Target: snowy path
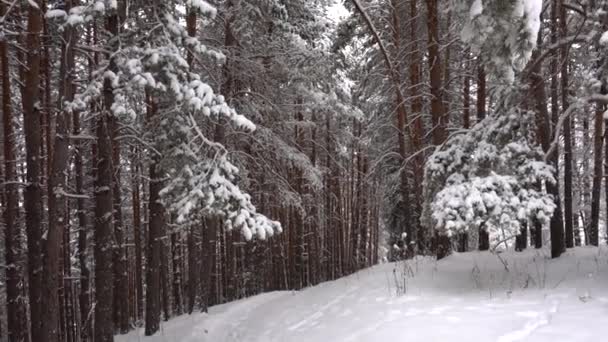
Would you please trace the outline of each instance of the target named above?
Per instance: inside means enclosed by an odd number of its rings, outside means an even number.
[[[201,314],[180,317],[164,324],[160,334],[151,338],[143,338],[140,331],[119,337],[117,342],[217,342],[259,342],[390,341],[491,341],[504,342],[529,341],[601,341],[608,321],[608,249],[581,248],[570,252],[558,260],[548,260],[536,251],[503,254],[509,269],[508,273],[498,258],[488,253],[471,253],[457,254],[439,262],[423,258],[408,263],[414,274],[406,278],[407,294],[396,295],[396,283],[402,288],[404,264],[383,264],[348,277],[297,292],[274,292],[212,308],[209,315]]]

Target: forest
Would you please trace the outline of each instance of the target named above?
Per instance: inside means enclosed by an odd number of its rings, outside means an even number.
[[[146,337],[162,333],[164,322],[183,315],[206,313],[215,306],[273,291],[297,291],[339,279],[379,264],[432,258],[436,262],[469,252],[483,251],[494,256],[507,251],[547,253],[547,259],[571,257],[578,247],[599,248],[602,266],[608,259],[600,253],[608,238],[608,19],[608,0],[0,0],[0,58],[2,119],[0,133],[0,342],[107,342],[141,329]]]

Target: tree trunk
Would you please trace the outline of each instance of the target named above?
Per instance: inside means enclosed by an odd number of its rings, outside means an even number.
[[[201,269],[201,263],[198,256],[201,255],[200,248],[196,247],[198,246],[195,236],[195,224],[190,224],[187,240],[188,248],[188,306],[187,311],[190,315],[193,312],[196,305],[200,280],[199,271],[205,272],[208,269]],[[188,35],[195,38],[197,27],[196,28],[197,20],[196,10],[192,9],[189,9],[186,20]],[[188,63],[192,66],[193,58],[192,52],[188,51],[187,58]],[[204,226],[203,222],[204,218],[201,218],[201,226]],[[201,239],[200,244],[205,243],[205,239]],[[201,247],[207,250],[207,247]]]
[[[527,227],[527,222],[523,222],[521,227],[520,234],[517,235],[516,240],[516,245],[515,247],[516,251],[522,251],[526,249],[527,245],[527,232],[528,228]]]
[[[608,173],[608,163],[605,162],[608,161],[608,120],[604,120],[605,125],[604,130],[604,146],[605,160],[604,165],[605,169],[604,178]],[[608,181],[605,181],[604,185],[605,187],[605,193],[607,201],[608,203]],[[608,215],[606,217],[606,231],[608,234]],[[606,206],[606,212],[608,213],[608,206]],[[599,238],[598,236],[598,244],[600,243]],[[599,228],[597,234],[599,235]]]
[[[133,216],[133,229],[135,249],[135,280],[136,302],[135,318],[138,320],[142,318],[143,310],[143,303],[142,260],[142,234],[140,188],[139,176],[140,175],[139,152],[136,148],[132,163],[132,194]]]
[[[417,0],[410,0],[410,8],[409,27],[411,51],[409,58],[409,71],[411,94],[412,130],[411,136],[413,153],[417,153],[413,160],[415,204],[417,214],[413,220],[411,228],[407,231],[408,235],[406,241],[409,252],[413,255],[420,251],[424,251],[425,242],[423,228],[419,223],[419,214],[421,213],[422,199],[422,187],[424,175],[424,155],[421,151],[423,147],[423,141],[424,132],[422,116],[423,104],[420,78],[421,60],[417,42],[418,38],[418,21]],[[397,30],[399,25],[395,25],[394,25]]]
[[[559,190],[559,153],[556,147],[550,158],[555,170],[555,175],[556,184],[547,184],[547,191],[553,195],[556,208],[551,219],[551,250],[552,258],[556,258],[560,256],[565,249],[564,245],[563,216],[562,218],[561,202]],[[552,56],[550,64],[551,80],[550,86],[551,96],[551,125],[550,132],[556,132],[555,128],[559,119],[558,90],[558,81],[557,77],[558,71],[559,54],[557,52]],[[552,45],[556,45],[558,38],[558,25],[557,20],[559,11],[558,10],[559,0],[553,0],[551,7],[551,41]],[[556,133],[551,133],[551,141],[553,141],[553,135]]]
[[[180,241],[179,233],[175,231],[171,233],[171,247],[172,273],[173,277],[172,281],[173,303],[173,313],[176,315],[182,315],[182,299],[181,292],[182,276],[181,267],[180,263],[182,258],[181,254]]]
[[[169,276],[169,259],[168,261],[169,254],[168,247],[165,243],[167,236],[163,235],[159,238],[160,240],[161,255],[160,260],[161,261],[160,268],[161,297],[162,308],[164,313],[163,318],[164,321],[168,321],[171,316],[170,313],[170,305]],[[163,210],[164,213],[164,207]]]
[[[88,208],[83,197],[77,198],[78,236],[78,257],[80,272],[80,294],[79,299],[80,307],[81,339],[85,341],[89,333],[88,324],[88,319],[90,307],[89,298],[89,280],[90,274],[87,262],[87,233],[89,229],[89,225]],[[76,189],[76,193],[80,195],[85,195],[84,186],[83,149],[79,139],[74,142],[74,161]],[[74,111],[72,116],[73,124],[73,133],[76,137],[81,134],[80,112]]]
[[[590,183],[591,168],[590,163],[591,156],[586,152],[581,161],[582,195],[582,208],[579,212],[580,217],[579,224],[579,234],[575,234],[575,243],[578,236],[579,246],[589,244],[589,232],[591,217],[591,211],[592,203],[591,199],[592,187]],[[589,146],[592,144],[590,134],[590,115],[582,115],[582,146]],[[586,107],[584,112],[588,112],[590,111],[589,107]],[[581,230],[583,233],[584,239],[581,239]]]
[[[465,67],[463,71],[465,73],[464,77],[463,88],[463,129],[469,129],[471,125],[470,120],[470,96],[471,78],[469,73],[470,63],[469,59],[470,57],[470,53],[468,49],[466,50],[465,55],[466,60],[464,66]]]
[[[438,0],[426,0],[427,13],[428,47],[428,56],[430,80],[431,108],[431,119],[433,127],[432,141],[434,145],[441,145],[447,138],[447,120],[443,95],[441,59],[439,49],[439,33],[438,10]]]
[[[27,239],[28,255],[29,295],[30,311],[31,341],[46,341],[42,328],[43,315],[42,296],[42,202],[40,149],[41,143],[40,107],[38,103],[40,79],[40,34],[42,30],[42,14],[39,0],[31,0],[29,4],[26,43],[27,59],[24,74],[22,97],[26,157],[27,165],[27,173],[26,177],[27,183],[24,194],[24,203]]]
[[[26,308],[21,294],[23,290],[22,245],[20,227],[18,222],[20,197],[17,182],[15,148],[15,136],[11,103],[10,68],[8,54],[8,42],[6,38],[0,40],[0,58],[2,77],[2,100],[3,122],[5,179],[4,196],[5,200],[4,221],[5,252],[6,272],[7,334],[9,341],[24,342],[28,339]],[[4,16],[7,12],[5,3],[0,3],[0,15]]]
[[[117,138],[119,129],[116,116],[110,117],[110,123],[112,134],[112,158],[114,167],[113,170],[113,201],[114,235],[113,260],[114,278],[114,305],[113,312],[114,326],[117,333],[122,334],[127,333],[129,329],[128,296],[128,282],[127,267],[124,243],[124,234],[121,203],[122,202],[120,168],[121,163],[120,156],[120,143]]]
[[[97,175],[95,185],[95,218],[96,216],[94,253],[95,259],[95,291],[96,289],[94,328],[95,342],[113,341],[114,327],[114,264],[114,252],[115,243],[114,239],[113,212],[114,207],[113,200],[113,183],[114,179],[113,170],[112,128],[111,108],[114,101],[112,80],[105,77],[103,86],[104,106],[103,110],[97,119],[96,133],[97,137]],[[115,12],[108,16],[106,25],[109,32],[113,38],[118,34],[118,16]],[[109,70],[116,72],[117,68],[115,60],[110,56]]]
[[[58,103],[59,113],[57,114],[50,169],[48,204],[49,225],[47,235],[44,258],[43,273],[43,282],[44,288],[43,297],[44,316],[48,318],[43,320],[43,331],[48,342],[57,342],[61,340],[60,319],[60,307],[64,307],[60,302],[59,292],[63,287],[63,273],[60,262],[62,245],[64,234],[68,228],[65,220],[67,211],[65,194],[67,191],[66,186],[67,170],[69,154],[69,129],[70,113],[63,107],[65,102],[71,102],[74,97],[74,91],[72,71],[74,67],[74,58],[73,47],[76,43],[77,36],[75,30],[71,27],[66,27],[64,34],[64,42],[62,48],[62,57],[60,71],[60,97]],[[67,11],[72,7],[70,0],[65,3]],[[69,246],[62,247],[67,250]]]
[[[572,159],[572,136],[571,129],[572,123],[571,116],[568,116],[563,123],[564,127],[564,193],[565,233],[565,247],[570,248],[574,247],[573,213],[572,190],[573,182]],[[566,110],[569,106],[569,76],[568,72],[569,62],[569,46],[565,45],[561,50],[561,80],[562,110]],[[567,9],[564,5],[566,0],[561,0],[560,13],[560,38],[566,38],[568,33],[567,26]]]
[[[591,209],[591,216],[589,224],[587,240],[588,244],[595,246],[598,246],[599,240],[599,219],[601,190],[601,186],[603,175],[603,157],[602,149],[603,133],[603,118],[604,106],[599,104],[595,112],[594,139],[594,171],[592,188]]]
[[[114,297],[113,260],[114,234],[113,223],[112,164],[112,151],[110,113],[110,108],[113,101],[111,80],[107,78],[104,81],[104,110],[98,115],[96,128],[97,144],[97,173],[95,183],[95,231],[94,237],[95,243],[94,247],[95,267],[95,305],[94,328],[95,342],[113,342],[114,329],[113,322],[113,303]],[[115,63],[112,59],[109,63]]]
[[[161,239],[164,226],[164,208],[160,200],[160,192],[163,187],[163,183],[162,178],[165,176],[160,168],[160,156],[152,151],[151,161],[149,167],[150,176],[149,187],[149,213],[148,236],[146,277],[146,306],[145,329],[145,335],[148,336],[152,335],[158,331],[160,327],[160,321],[161,305],[160,301],[161,295],[161,253],[162,243]],[[152,126],[155,123],[157,112],[157,105],[156,100],[149,95],[148,104],[148,120]]]
[[[486,77],[485,70],[481,56],[478,56],[477,61],[477,121],[478,123],[483,120],[486,116]],[[479,226],[478,239],[478,249],[483,251],[489,249],[489,235],[485,228],[483,223]]]

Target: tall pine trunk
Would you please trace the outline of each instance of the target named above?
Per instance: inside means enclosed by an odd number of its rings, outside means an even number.
[[[573,203],[572,198],[573,188],[572,152],[572,134],[571,129],[572,123],[571,116],[568,116],[563,123],[564,127],[563,131],[564,133],[564,208],[565,220],[564,224],[565,228],[565,247],[570,248],[574,247],[573,211]],[[566,110],[569,106],[569,76],[568,72],[569,62],[569,46],[565,45],[561,50],[561,84],[562,110]],[[567,9],[565,5],[565,0],[561,0],[560,13],[560,37],[564,38],[568,35],[567,24]]]
[[[447,118],[443,96],[442,73],[441,60],[439,48],[439,32],[438,9],[438,0],[426,0],[427,14],[428,50],[428,57],[430,81],[431,108],[432,134],[432,141],[434,145],[441,145],[447,138]]]
[[[486,77],[485,68],[481,56],[477,56],[477,91],[476,95],[477,97],[476,101],[477,111],[477,121],[478,123],[483,120],[486,116]],[[485,227],[483,222],[479,227],[478,238],[478,249],[483,251],[489,249],[489,235]]]
[[[121,172],[120,141],[117,139],[119,130],[117,118],[113,115],[110,119],[110,123],[112,138],[112,152],[113,178],[112,182],[113,186],[114,243],[113,252],[114,286],[114,305],[113,309],[114,325],[116,332],[123,334],[127,333],[129,328],[128,299],[128,281],[126,251],[124,245],[124,240],[125,236],[124,232],[122,214],[121,179],[120,170]]]
[[[20,197],[18,188],[16,170],[15,144],[14,119],[11,104],[10,70],[8,52],[8,42],[6,38],[0,40],[0,58],[2,77],[2,100],[3,122],[5,181],[4,193],[5,203],[4,215],[5,259],[7,265],[6,272],[7,332],[8,341],[23,342],[28,338],[25,302],[20,294],[23,290],[22,247],[22,242],[19,221],[18,223]],[[0,3],[0,15],[4,16],[7,12],[5,3]]]
[[[45,337],[42,328],[43,313],[42,300],[42,201],[40,148],[41,144],[40,107],[38,101],[39,97],[41,54],[40,34],[42,30],[42,13],[39,0],[29,1],[28,12],[26,44],[27,56],[26,67],[23,73],[22,104],[23,105],[25,144],[27,168],[27,173],[26,177],[27,183],[24,194],[24,203],[27,239],[28,259],[29,292],[31,337],[31,341],[44,341]]]
[[[595,112],[594,129],[594,160],[592,189],[591,200],[591,216],[588,229],[587,227],[588,236],[586,236],[587,243],[594,246],[598,246],[599,240],[599,219],[600,209],[601,187],[603,175],[603,153],[602,149],[603,133],[603,119],[604,105],[598,104]]]
[[[95,295],[94,336],[96,342],[108,342],[113,341],[114,327],[114,276],[113,253],[114,249],[113,202],[113,164],[112,137],[112,117],[111,109],[114,102],[112,80],[106,76],[103,85],[103,109],[97,118],[96,127],[97,147],[96,162],[97,170],[95,184],[95,232],[94,237],[95,243],[94,247],[95,269]],[[107,17],[107,31],[114,37],[118,34],[118,14],[114,11]],[[110,57],[109,71],[116,72],[117,68],[115,60]]]
[[[547,191],[553,195],[556,208],[551,219],[551,254],[553,259],[559,257],[564,250],[564,240],[563,221],[559,188],[559,155],[557,145],[549,159],[555,170],[555,184],[547,184]],[[551,80],[550,84],[551,100],[551,126],[550,130],[552,133],[550,139],[554,141],[555,128],[559,119],[558,90],[558,70],[559,55],[557,50],[552,56],[550,64]],[[552,45],[556,45],[558,38],[558,25],[557,21],[559,11],[558,6],[560,0],[553,0],[551,7],[551,41]],[[543,148],[547,151],[550,147],[543,144]]]
[[[66,245],[62,246],[65,232],[69,229],[66,220],[66,183],[69,154],[69,123],[71,119],[70,112],[64,108],[64,103],[73,101],[74,95],[74,87],[72,78],[74,66],[74,56],[73,47],[76,43],[77,36],[74,28],[70,26],[64,30],[60,69],[60,94],[58,106],[59,110],[55,120],[55,133],[53,137],[53,144],[50,168],[48,203],[48,210],[49,224],[44,255],[43,278],[44,291],[43,298],[44,316],[48,318],[43,320],[43,330],[48,342],[57,342],[62,339],[59,318],[63,316],[60,311],[60,307],[66,310],[65,305],[61,305],[59,290],[63,288],[63,272],[60,265],[62,247],[67,250],[70,246]],[[65,3],[67,11],[72,7],[71,1]],[[62,295],[66,295],[64,288]]]
[[[145,335],[148,336],[152,335],[158,331],[160,327],[161,300],[161,253],[162,243],[161,239],[164,226],[164,208],[160,200],[160,192],[163,187],[162,179],[164,176],[160,168],[160,156],[152,151],[152,154],[149,166],[149,215],[146,278],[146,298]],[[148,122],[150,126],[154,126],[157,119],[157,101],[150,95],[148,95]]]
[[[78,235],[77,237],[78,263],[80,270],[80,291],[79,302],[81,338],[86,341],[86,337],[89,333],[88,324],[88,319],[90,307],[89,294],[90,273],[87,262],[87,235],[89,228],[89,220],[87,202],[83,196],[85,195],[84,174],[84,163],[83,159],[84,149],[79,139],[74,142],[74,161],[76,193],[80,195],[77,199]],[[79,136],[81,132],[80,112],[74,111],[72,116],[74,136]]]
[[[196,223],[190,224],[187,238],[188,262],[188,281],[187,288],[188,294],[187,311],[190,315],[194,311],[197,301],[201,276],[198,274],[202,271],[204,272],[207,270],[202,270],[200,258],[201,255],[196,238]],[[186,19],[187,30],[189,37],[195,37],[197,28],[197,16],[196,9],[190,8]],[[192,52],[188,51],[187,56],[188,65],[192,66],[193,58]],[[204,220],[201,216],[201,226],[204,225],[203,220]],[[201,244],[205,242],[201,235]],[[203,247],[202,248],[207,249],[207,247]]]
[[[139,180],[140,174],[139,152],[136,147],[131,165],[132,171],[132,195],[133,217],[133,230],[135,249],[135,296],[136,300],[134,316],[136,320],[141,319],[143,314],[143,289],[142,272],[143,268],[142,257],[142,234],[141,211],[141,205],[140,184]]]

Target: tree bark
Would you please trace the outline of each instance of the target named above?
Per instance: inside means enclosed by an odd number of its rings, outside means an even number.
[[[463,129],[469,129],[471,125],[470,112],[470,97],[471,77],[469,73],[470,61],[469,62],[470,54],[468,48],[465,54],[466,61],[464,65],[465,69],[464,71],[465,75],[464,74],[463,91]]]
[[[145,329],[145,335],[150,336],[157,332],[160,327],[161,299],[161,252],[162,244],[161,239],[164,226],[164,208],[160,200],[160,192],[163,187],[163,183],[162,178],[165,176],[160,168],[160,156],[153,152],[152,153],[149,169],[150,178],[149,185],[149,213],[148,236],[146,278],[146,306]],[[150,95],[148,95],[148,121],[152,126],[157,118],[157,105],[156,100]]]
[[[422,116],[423,105],[420,76],[421,62],[419,47],[417,43],[419,30],[418,29],[418,21],[417,0],[410,0],[410,15],[409,19],[410,25],[409,30],[412,49],[409,58],[409,72],[411,93],[412,131],[411,137],[413,153],[417,153],[414,159],[414,186],[416,211],[420,214],[423,200],[422,189],[424,174],[424,155],[421,151],[423,147],[423,140],[424,132]],[[423,228],[419,223],[419,215],[415,215],[414,221],[412,226],[407,233],[406,241],[409,251],[413,255],[420,251],[424,250],[425,242]],[[395,29],[398,29],[398,25],[396,25]]]
[[[536,48],[532,55],[529,77],[530,87],[535,100],[537,126],[538,130],[537,135],[542,148],[545,153],[549,151],[552,139],[552,126],[553,122],[550,114],[547,108],[547,96],[545,88],[545,81],[542,72],[542,64],[539,60],[541,53],[540,49]],[[553,196],[556,205],[556,209],[552,216],[550,225],[552,238],[552,257],[558,257],[563,249],[563,223],[561,217],[561,207],[559,197],[559,190],[557,184],[546,183],[547,192]],[[542,228],[539,222],[535,222],[536,227],[536,231],[534,235],[536,247],[539,248],[542,238]],[[557,153],[554,152],[549,160],[555,165]],[[559,175],[554,174],[556,181]],[[552,102],[555,102],[552,95]]]
[[[477,56],[477,97],[476,101],[477,109],[477,123],[481,122],[486,116],[486,79],[485,68],[482,61],[481,56]],[[478,249],[483,251],[489,249],[489,235],[485,228],[483,223],[479,226],[478,239]]]
[[[120,174],[121,170],[120,149],[120,141],[117,139],[119,131],[117,117],[113,116],[110,119],[110,123],[112,135],[112,152],[113,178],[112,182],[113,186],[113,208],[114,230],[113,264],[114,278],[114,303],[113,312],[114,326],[117,333],[122,334],[127,333],[129,329],[128,296],[128,282],[126,253],[124,245],[124,233],[121,204],[122,200],[121,193],[121,179]]]
[[[77,200],[78,234],[78,257],[80,272],[80,294],[79,299],[80,307],[81,339],[85,341],[89,333],[88,324],[88,319],[90,307],[89,298],[89,294],[90,272],[87,263],[87,234],[89,227],[88,207],[84,198],[80,197]],[[74,142],[74,163],[75,173],[76,193],[80,195],[85,195],[84,185],[83,154],[82,143],[78,140]],[[80,112],[74,111],[72,116],[73,124],[73,133],[76,137],[81,134]]]
[[[29,4],[26,42],[27,58],[22,91],[22,98],[26,156],[27,166],[27,184],[24,195],[24,200],[27,240],[28,256],[29,294],[31,334],[31,341],[43,341],[47,338],[43,334],[42,325],[43,316],[42,297],[42,216],[41,161],[40,155],[41,137],[39,96],[41,53],[40,34],[42,30],[42,14],[39,0],[31,0]]]
[[[547,189],[554,197],[556,208],[551,219],[551,250],[552,258],[556,258],[560,256],[565,248],[564,243],[563,216],[562,218],[561,202],[559,190],[559,154],[556,148],[549,158],[555,169],[555,184],[547,184]],[[557,77],[559,70],[558,65],[559,59],[559,55],[557,52],[552,56],[550,64],[551,80],[550,86],[551,96],[551,135],[555,134],[555,128],[559,119],[558,88],[558,81]],[[558,24],[557,20],[559,11],[558,6],[560,0],[553,0],[551,7],[551,41],[552,45],[556,45],[558,38]],[[553,135],[550,140],[553,141]]]
[[[592,185],[591,208],[591,216],[588,230],[587,243],[594,246],[598,246],[599,240],[599,217],[600,209],[601,187],[603,175],[603,155],[602,151],[603,131],[603,118],[604,106],[598,104],[595,114],[594,129],[594,172]]]
[[[28,339],[26,308],[21,294],[23,290],[22,245],[20,227],[18,222],[20,197],[17,182],[16,168],[15,145],[14,119],[12,111],[11,100],[10,70],[8,52],[8,42],[6,37],[0,40],[0,58],[2,77],[2,98],[5,176],[4,199],[5,197],[4,224],[6,274],[7,331],[8,341],[24,342]],[[0,16],[6,15],[6,7],[5,3],[0,3]]]
[[[200,260],[201,252],[196,239],[196,233],[195,224],[190,224],[187,238],[188,252],[188,282],[187,286],[188,290],[188,302],[187,313],[192,314],[197,303],[199,292],[200,279],[199,272],[204,272],[208,270],[202,269]],[[197,28],[197,17],[196,10],[189,8],[186,20],[187,29],[189,37],[195,37]],[[190,66],[192,66],[193,56],[190,50],[187,55],[187,60]],[[200,241],[201,244],[206,241],[202,238]],[[206,250],[208,247],[201,247]],[[203,222],[201,222],[201,226],[204,226]],[[204,220],[202,217],[200,221]]]
[[[95,267],[95,305],[94,328],[95,342],[109,342],[113,341],[114,330],[113,325],[113,305],[114,295],[113,262],[114,232],[113,225],[112,162],[112,146],[111,139],[110,106],[113,101],[111,80],[107,78],[104,81],[104,109],[98,116],[96,125],[97,147],[97,171],[95,183],[95,230],[94,237],[95,243],[94,247]],[[115,63],[112,59],[109,63]]]
[[[564,201],[565,225],[565,246],[571,249],[574,245],[573,212],[573,203],[572,198],[573,188],[573,178],[572,163],[573,163],[572,135],[571,130],[572,124],[571,115],[565,119],[564,126]],[[564,45],[561,50],[561,81],[562,109],[564,110],[569,107],[569,75],[568,71],[569,63],[569,46]],[[564,5],[566,0],[561,0],[560,13],[560,35],[563,39],[568,34],[567,23],[567,9]]]
[[[182,258],[180,251],[181,251],[180,244],[180,238],[179,233],[175,231],[171,233],[171,245],[172,275],[173,277],[172,282],[173,304],[173,313],[176,315],[182,315],[182,298],[181,294],[182,276],[181,267],[180,263]]]
[[[431,119],[433,127],[432,141],[434,145],[441,145],[447,138],[447,121],[443,93],[441,59],[439,49],[439,33],[438,10],[438,0],[426,0],[427,13],[428,51],[428,56],[430,80],[431,106]]]
[[[69,154],[69,130],[70,112],[64,108],[64,103],[73,101],[74,96],[73,73],[74,65],[74,56],[73,47],[76,43],[77,36],[73,27],[67,26],[64,31],[60,72],[60,94],[58,106],[59,110],[55,122],[55,133],[53,137],[53,144],[50,169],[48,204],[49,225],[47,235],[46,244],[44,252],[43,281],[44,288],[43,297],[44,316],[48,318],[43,320],[43,331],[48,342],[57,342],[62,339],[59,318],[64,316],[60,314],[60,307],[67,309],[61,304],[59,291],[63,288],[63,271],[60,263],[64,233],[68,228],[65,220],[67,211],[65,194],[67,193],[66,183]],[[66,1],[65,6],[68,11],[72,6],[71,1]],[[69,246],[64,245],[63,248],[67,250]],[[65,297],[65,291],[61,291]]]
[[[143,267],[142,262],[142,234],[141,211],[141,205],[140,184],[139,180],[140,174],[139,151],[135,148],[135,154],[132,161],[132,194],[133,216],[133,230],[135,249],[135,283],[136,301],[135,305],[136,307],[134,315],[137,321],[142,318],[143,312],[143,292],[142,271]]]
[[[98,116],[96,125],[97,147],[97,172],[95,184],[95,244],[94,248],[95,266],[95,286],[96,294],[95,303],[94,330],[95,342],[108,342],[113,341],[114,329],[114,257],[113,253],[115,245],[114,236],[115,232],[113,224],[113,185],[114,177],[113,173],[112,126],[112,117],[111,108],[114,101],[112,79],[105,77],[103,85],[103,110]],[[118,15],[114,10],[107,18],[106,27],[111,36],[115,37],[118,33]],[[115,60],[110,56],[109,71],[117,72],[117,67]]]

